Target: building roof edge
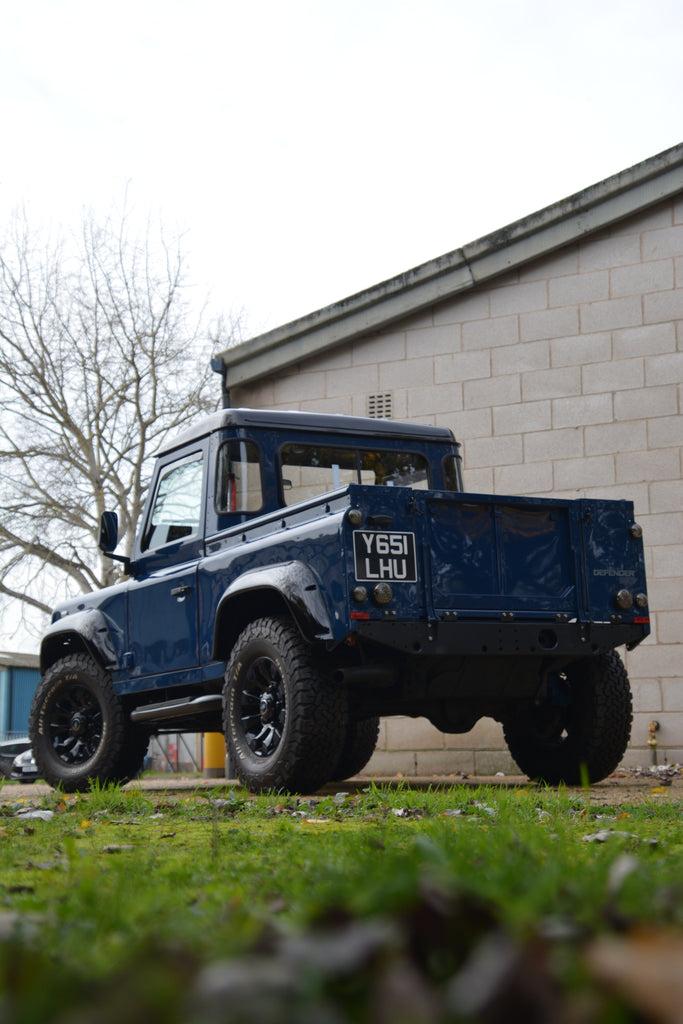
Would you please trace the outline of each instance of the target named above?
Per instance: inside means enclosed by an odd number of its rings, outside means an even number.
[[[342,343],[378,331],[398,321],[554,251],[683,191],[683,142],[583,190],[452,251],[341,300],[219,353],[227,370],[227,386],[239,386],[329,350]]]

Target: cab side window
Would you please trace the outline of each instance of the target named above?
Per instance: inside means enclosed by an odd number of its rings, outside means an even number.
[[[143,544],[143,550],[154,550],[168,543],[190,537],[198,533],[201,525],[203,464],[201,453],[179,462],[169,465],[162,472],[159,479],[155,498]]]

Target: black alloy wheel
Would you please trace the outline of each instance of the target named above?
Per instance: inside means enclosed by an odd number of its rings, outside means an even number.
[[[29,735],[34,756],[41,776],[52,786],[61,788],[66,792],[87,791],[93,783],[125,782],[136,775],[142,765],[149,740],[149,733],[131,724],[122,704],[114,692],[111,677],[88,654],[78,653],[65,656],[47,669],[34,694],[29,719]]]
[[[46,724],[50,743],[58,759],[67,765],[80,765],[90,760],[97,751],[102,739],[103,723],[102,709],[98,701],[89,689],[76,683],[59,690],[46,709]]]
[[[257,619],[246,626],[234,645],[226,672],[224,694],[224,724],[227,752],[242,783],[255,792],[278,790],[303,793],[314,792],[332,778],[343,748],[347,721],[347,693],[343,686],[334,684],[316,658],[315,650],[305,641],[292,621],[283,617]]]
[[[256,757],[267,757],[272,755],[281,743],[287,715],[285,690],[281,671],[277,661],[265,656],[257,659],[250,665],[240,689],[238,697],[238,710],[244,733],[244,737],[249,748]]]

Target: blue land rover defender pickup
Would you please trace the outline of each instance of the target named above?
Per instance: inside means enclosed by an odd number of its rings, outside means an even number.
[[[145,511],[130,559],[117,554],[117,517],[110,511],[102,515],[100,549],[124,563],[124,581],[57,606],[40,648],[42,676],[30,714],[30,739],[44,779],[68,792],[136,776],[152,734],[167,731],[224,731],[229,754],[242,782],[251,789],[307,792],[362,771],[375,749],[380,715],[426,716],[442,732],[467,733],[482,715],[501,721],[511,754],[524,774],[553,783],[601,779],[617,767],[629,740],[632,711],[629,681],[616,648],[637,646],[650,632],[641,530],[628,500],[573,500],[494,496],[463,491],[459,447],[449,429],[391,421],[295,412],[226,409],[203,420],[163,447],[158,455]]]

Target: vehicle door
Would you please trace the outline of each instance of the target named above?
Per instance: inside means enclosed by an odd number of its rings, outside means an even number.
[[[198,624],[197,565],[203,546],[205,483],[205,456],[202,450],[162,464],[148,509],[140,543],[140,553],[134,564],[135,580],[129,588],[129,670],[132,677],[179,672],[197,666],[199,661]],[[171,679],[163,681],[165,685],[172,683]]]

